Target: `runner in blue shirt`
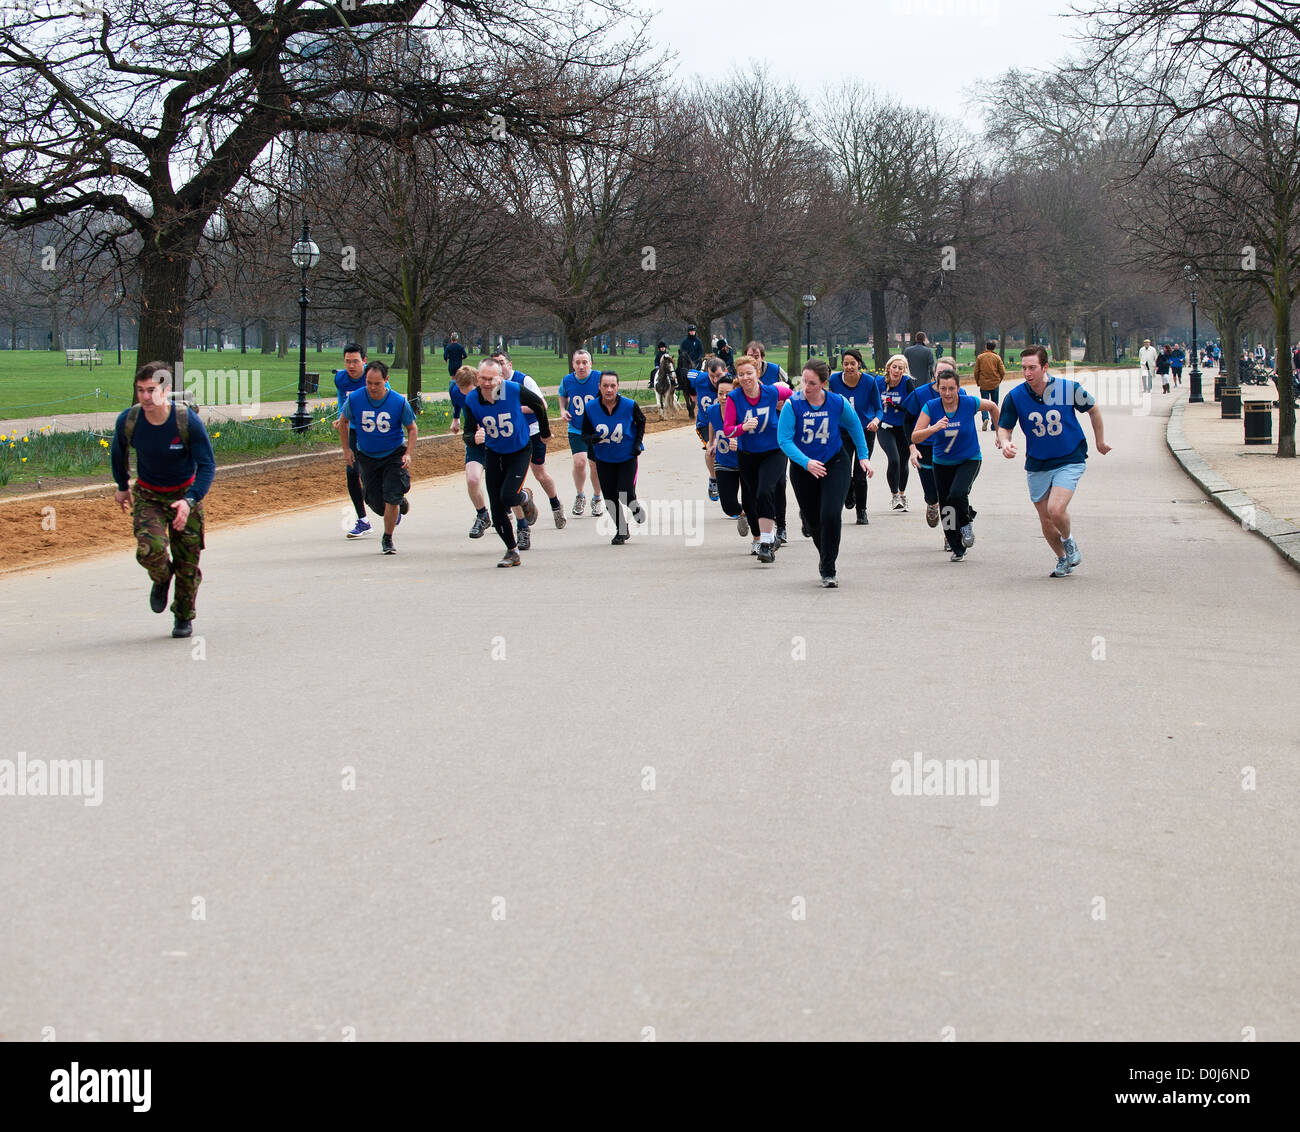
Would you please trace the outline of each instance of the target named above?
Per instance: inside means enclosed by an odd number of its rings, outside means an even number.
[[[969,505],[969,494],[982,462],[976,419],[980,411],[997,412],[997,405],[988,399],[975,397],[960,390],[958,375],[955,370],[943,369],[937,379],[939,395],[927,402],[918,417],[912,440],[919,444],[929,441],[932,445],[932,461],[944,532],[953,562],[963,562],[968,548],[974,544],[973,519],[977,513]]]
[[[696,432],[702,443],[709,477],[708,494],[710,500],[715,501],[719,500],[719,488],[715,473],[715,462],[714,449],[710,447],[708,417],[709,411],[719,400],[719,382],[721,377],[727,374],[726,364],[719,358],[711,355],[706,362],[704,372],[692,373],[691,381],[696,400]]]
[[[723,406],[734,386],[732,375],[724,371],[719,380],[716,389],[717,400],[709,409],[706,417],[708,429],[708,450],[713,459],[720,501],[725,514],[736,521],[740,536],[750,536],[749,520],[744,513],[740,498],[741,482],[738,459],[739,442],[723,434]],[[759,532],[756,528],[752,533],[753,539],[758,539]]]
[[[1025,381],[1004,398],[998,422],[998,433],[1004,457],[1012,460],[1018,452],[1012,440],[1013,429],[1018,422],[1026,435],[1026,467],[1030,496],[1039,516],[1043,536],[1058,558],[1050,577],[1066,577],[1082,560],[1074,539],[1068,508],[1086,466],[1087,444],[1077,415],[1085,411],[1091,420],[1098,453],[1107,454],[1112,448],[1105,443],[1102,414],[1093,397],[1073,381],[1054,377],[1047,370],[1047,350],[1041,346],[1032,346],[1021,352],[1021,365]]]
[[[486,459],[484,446],[473,442],[473,428],[462,428],[461,419],[466,397],[477,386],[477,371],[469,366],[463,366],[458,369],[448,390],[452,406],[452,420],[448,430],[453,434],[461,432],[464,442],[464,461],[467,491],[470,500],[476,511],[476,517],[468,533],[470,539],[479,539],[493,525],[487,505],[487,498],[484,492],[484,480]]]
[[[612,545],[623,545],[628,541],[629,529],[623,511],[629,511],[636,522],[644,522],[644,511],[636,496],[638,454],[642,450],[646,421],[643,411],[632,399],[618,394],[619,380],[616,371],[609,370],[601,373],[599,397],[587,404],[582,420],[583,435],[592,445],[596,470],[601,490],[613,511],[616,527]]]
[[[592,516],[600,516],[604,510],[597,473],[594,466],[589,466],[589,460],[595,457],[591,447],[583,438],[581,417],[587,403],[599,395],[600,371],[593,370],[591,354],[585,349],[578,349],[572,355],[573,370],[561,380],[558,399],[561,415],[568,425],[568,440],[572,456],[572,472],[576,490],[572,513],[575,517],[584,514],[586,499],[583,489],[589,479],[592,489]]]
[[[841,539],[842,519],[841,503],[851,479],[851,468],[858,465],[865,477],[871,476],[867,442],[859,413],[849,399],[827,389],[831,374],[826,361],[814,357],[805,364],[802,374],[802,396],[789,398],[782,407],[778,424],[779,444],[791,461],[790,480],[801,511],[819,554],[819,575],[823,588],[837,588],[836,562]],[[849,436],[845,444],[841,430]]]
[[[754,339],[746,346],[746,355],[756,362],[759,381],[762,386],[781,385],[792,392],[786,372],[776,363],[766,361],[764,344],[760,341]],[[786,530],[787,506],[787,477],[784,466],[776,486],[775,503],[775,546],[787,545],[788,540]]]
[[[880,426],[883,412],[875,375],[866,372],[861,353],[856,349],[846,349],[842,361],[843,370],[830,374],[829,390],[841,396],[853,405],[866,436],[868,458],[874,453],[876,433]],[[856,510],[856,525],[867,525],[868,475],[855,460],[851,465],[852,475],[844,501],[845,510]],[[847,434],[844,445],[848,446]]]
[[[344,369],[336,371],[334,379],[338,396],[338,412],[341,416],[345,398],[364,385],[363,371],[366,359],[366,348],[358,343],[348,343],[344,349]],[[350,539],[362,538],[371,531],[371,526],[366,517],[366,508],[358,463],[346,466],[346,474],[348,493],[357,516],[355,525],[346,531],[346,537]]]
[[[365,366],[365,385],[345,398],[339,420],[340,436],[347,464],[360,463],[366,502],[373,511],[384,516],[384,533],[381,540],[381,552],[388,555],[396,554],[392,533],[404,514],[410,510],[407,497],[410,487],[409,468],[418,431],[413,410],[406,399],[388,386],[388,367],[383,361],[372,360]]]
[[[891,493],[891,509],[906,513],[908,509],[905,492],[909,476],[910,439],[904,429],[903,402],[911,390],[907,360],[901,353],[891,356],[885,366],[885,373],[875,379],[882,404],[882,419],[877,435],[888,462],[887,480]]]

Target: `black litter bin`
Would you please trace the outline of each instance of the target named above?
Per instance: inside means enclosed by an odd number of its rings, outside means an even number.
[[[1245,444],[1272,444],[1272,424],[1271,401],[1253,400],[1244,404],[1244,418]]]
[[[1225,386],[1222,391],[1221,404],[1221,419],[1240,419],[1242,415],[1242,403],[1240,387]]]

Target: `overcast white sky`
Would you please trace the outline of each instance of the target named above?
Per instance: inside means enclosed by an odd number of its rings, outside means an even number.
[[[979,129],[980,117],[970,110],[963,88],[979,79],[995,78],[1011,66],[1048,67],[1075,48],[1071,36],[1080,26],[1074,18],[1058,14],[1068,10],[1069,0],[731,0],[641,0],[648,8],[659,11],[650,28],[656,41],[675,50],[683,73],[724,76],[734,59],[766,59],[774,75],[794,82],[808,95],[813,96],[822,81],[855,75],[910,105],[925,106]]]

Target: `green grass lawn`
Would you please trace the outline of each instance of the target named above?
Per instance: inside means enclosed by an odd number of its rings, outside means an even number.
[[[17,435],[0,434],[0,485],[35,483],[38,478],[92,478],[108,480],[110,473],[109,443],[112,435],[107,431],[56,432],[47,428]],[[340,447],[334,426],[335,414],[333,403],[314,409],[312,425],[303,434],[293,432],[286,417],[249,421],[230,421],[214,424],[210,432],[217,465]],[[446,434],[451,423],[450,402],[425,402],[416,422],[421,436]],[[554,435],[567,427],[559,417],[557,398],[546,398]],[[654,402],[653,394],[644,389],[628,392],[640,403]]]

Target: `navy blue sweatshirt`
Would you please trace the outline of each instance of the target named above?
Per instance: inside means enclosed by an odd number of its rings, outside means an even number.
[[[152,425],[142,409],[137,419],[131,443],[137,454],[137,483],[147,488],[166,491],[186,489],[185,496],[192,504],[206,496],[215,475],[215,461],[210,440],[201,419],[189,408],[189,452],[182,444],[176,422],[176,407],[172,405],[167,421],[161,425]],[[112,474],[119,490],[129,490],[129,468],[125,436],[125,420],[129,410],[125,410],[117,417],[111,451]]]

